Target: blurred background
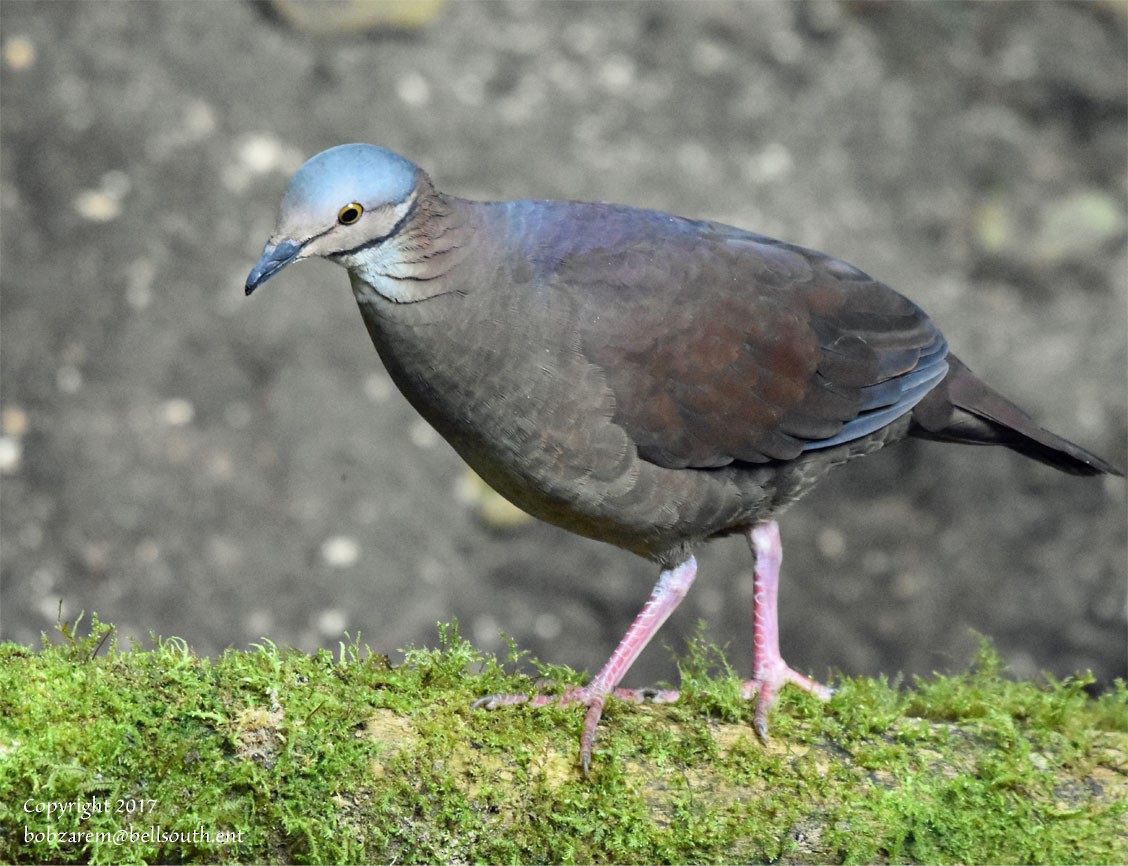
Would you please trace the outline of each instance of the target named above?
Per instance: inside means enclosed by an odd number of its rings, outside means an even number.
[[[290,269],[247,300],[242,285],[270,232],[287,178],[311,154],[344,141],[378,142],[424,166],[441,190],[469,197],[604,199],[719,220],[827,251],[884,280],[925,307],[969,366],[1051,428],[1122,466],[1127,463],[1128,277],[1125,236],[1128,183],[1128,21],[1125,3],[630,2],[128,3],[92,1],[0,4],[0,303],[0,638],[35,645],[57,620],[95,611],[127,637],[179,636],[204,655],[268,638],[304,649],[336,645],[348,630],[381,652],[436,642],[435,621],[455,619],[479,647],[504,650],[503,632],[544,660],[596,670],[649,594],[657,569],[634,556],[538,523],[511,521],[395,390],[372,349],[342,270],[321,261]],[[1104,682],[1127,673],[1125,480],[1076,480],[1003,451],[907,442],[841,469],[783,518],[782,643],[791,664],[819,675],[944,671],[964,667],[980,631],[994,639],[1017,675],[1092,669]],[[694,590],[626,681],[637,686],[677,678],[671,658],[702,619],[738,671],[749,671],[751,558],[739,537],[708,546]]]

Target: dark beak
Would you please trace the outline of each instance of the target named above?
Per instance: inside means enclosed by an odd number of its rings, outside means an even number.
[[[245,286],[245,290],[247,297],[260,285],[276,273],[296,259],[303,247],[299,244],[286,239],[275,244],[267,243],[259,260],[248,276]]]

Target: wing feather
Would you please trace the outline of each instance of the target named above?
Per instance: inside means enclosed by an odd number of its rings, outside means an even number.
[[[546,282],[571,295],[580,321],[581,352],[602,370],[614,397],[614,421],[626,430],[643,458],[669,468],[709,468],[735,463],[794,459],[806,451],[838,445],[870,435],[909,412],[947,373],[947,343],[921,308],[856,268],[823,254],[723,225],[621,207],[572,205],[585,228],[554,253]]]

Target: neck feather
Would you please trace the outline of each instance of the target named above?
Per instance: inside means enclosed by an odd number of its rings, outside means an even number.
[[[410,214],[395,235],[343,262],[353,276],[354,290],[359,296],[373,292],[395,302],[409,303],[458,290],[459,286],[450,279],[451,273],[467,255],[470,230],[465,202],[436,192],[428,176],[420,172]]]

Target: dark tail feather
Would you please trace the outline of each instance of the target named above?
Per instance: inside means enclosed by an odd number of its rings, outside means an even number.
[[[1043,429],[1021,409],[981,381],[956,356],[948,355],[949,371],[943,380],[919,402],[912,412],[913,425],[910,431],[912,436],[946,442],[1002,445],[1026,456],[1070,474],[1089,476],[1104,474],[1123,476],[1123,472],[1079,446]]]

